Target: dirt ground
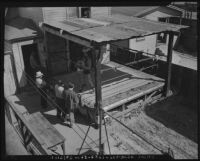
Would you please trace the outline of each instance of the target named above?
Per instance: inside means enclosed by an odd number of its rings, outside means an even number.
[[[198,159],[197,129],[197,112],[189,107],[183,104],[182,100],[179,96],[175,96],[163,101],[147,107],[143,109],[133,111],[129,117],[121,118],[121,121],[130,128],[132,132],[121,125],[117,122],[111,119],[111,121],[108,125],[109,136],[110,144],[112,148],[111,154],[161,154],[160,150],[167,152],[169,147],[173,152],[175,159]],[[135,134],[135,133],[140,135],[144,139],[148,140],[149,144]]]

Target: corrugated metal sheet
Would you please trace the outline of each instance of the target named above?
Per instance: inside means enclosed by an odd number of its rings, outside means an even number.
[[[71,21],[59,22],[55,21],[50,23],[46,22],[43,24],[48,24],[48,25],[62,29],[74,35],[81,37],[90,41],[93,41],[98,43],[128,39],[135,38],[135,37],[144,36],[148,35],[165,31],[178,31],[182,28],[185,28],[186,26],[177,25],[171,24],[152,21],[140,18],[132,17],[121,15],[110,15],[112,16],[100,17],[96,18],[93,20],[101,22],[96,26],[91,23],[82,22],[85,20],[83,19],[76,19]],[[107,25],[103,25],[104,22]],[[75,26],[74,27],[74,23],[76,22]],[[79,27],[77,25],[78,23]]]
[[[34,30],[28,29],[29,28],[22,29],[18,29],[14,27],[6,25],[5,26],[5,35],[4,39],[8,41],[12,41],[24,39],[34,39],[32,38],[37,36],[37,35]]]

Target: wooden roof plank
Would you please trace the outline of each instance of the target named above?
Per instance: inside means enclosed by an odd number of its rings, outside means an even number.
[[[53,26],[64,30],[75,36],[82,37],[82,38],[87,40],[92,41],[99,43],[103,43],[111,41],[115,41],[136,38],[136,37],[145,36],[161,32],[168,31],[177,31],[181,29],[181,28],[185,28],[186,26],[170,24],[166,23],[156,22],[140,18],[133,17],[121,15],[110,15],[112,16],[94,18],[94,22],[101,22],[100,24],[96,24],[91,21],[84,21],[83,19],[77,18],[72,20],[68,20],[61,22],[48,23],[48,24]]]
[[[58,144],[63,142],[66,139],[50,124],[40,112],[36,112],[36,113],[31,114],[29,119],[28,121],[32,127],[33,127],[40,137],[40,138],[44,140],[44,141],[48,147],[52,147]]]

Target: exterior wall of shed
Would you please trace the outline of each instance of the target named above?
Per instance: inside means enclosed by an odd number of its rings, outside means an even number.
[[[14,68],[15,68],[14,66],[14,62],[12,54],[12,52],[8,54],[4,54],[4,78],[3,76],[4,80],[4,97],[5,97],[15,94],[17,90],[17,85]]]

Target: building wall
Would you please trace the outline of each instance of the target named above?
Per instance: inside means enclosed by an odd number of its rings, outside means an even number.
[[[101,16],[107,16],[111,14],[111,8],[109,7],[91,7],[91,18]]]
[[[157,35],[149,35],[151,36],[146,36],[145,35],[144,40],[131,39],[129,43],[130,46],[128,46],[132,49],[133,49],[146,52],[154,54],[153,53],[155,52],[156,46]]]
[[[43,7],[42,9],[43,13],[43,17],[44,21],[53,20],[57,21],[62,20],[60,21],[65,20],[66,20],[67,16],[67,11],[66,7]]]
[[[161,17],[168,17],[172,15],[168,14],[158,11],[156,11],[154,12],[149,14],[143,17],[143,18],[151,20],[158,21],[158,18]]]

